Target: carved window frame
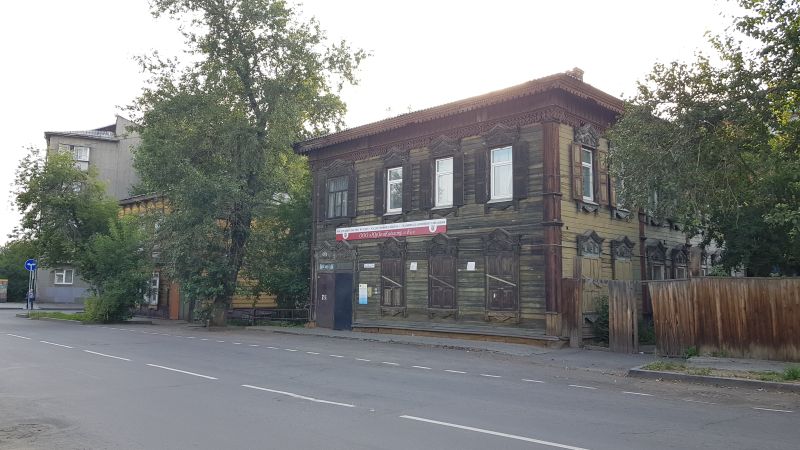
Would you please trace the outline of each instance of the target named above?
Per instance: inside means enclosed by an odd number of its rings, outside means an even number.
[[[318,221],[322,222],[326,225],[333,224],[351,223],[353,218],[357,215],[358,191],[357,182],[358,178],[354,162],[338,159],[321,168],[317,173],[318,181],[317,199],[318,203],[317,216]],[[329,181],[341,177],[347,177],[348,187],[348,200],[345,216],[328,217],[329,201]]]
[[[451,237],[443,233],[435,236],[427,243],[428,257],[428,301],[427,308],[430,310],[458,310],[457,286],[458,280],[458,273],[457,269],[458,259],[458,238]],[[452,274],[453,285],[452,285],[454,301],[452,307],[448,308],[436,307],[432,306],[433,279],[431,274],[433,265],[433,259],[438,256],[446,256],[454,259],[453,264]]]

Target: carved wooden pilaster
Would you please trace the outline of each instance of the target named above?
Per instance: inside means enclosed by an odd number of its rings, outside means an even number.
[[[544,235],[545,290],[546,312],[555,313],[560,312],[561,298],[562,256],[561,246],[562,238],[561,199],[562,195],[561,190],[559,149],[559,124],[555,122],[545,122],[543,126],[543,190],[544,212],[543,219]],[[548,326],[548,334],[558,335],[559,331],[555,329],[560,327]],[[560,325],[559,320],[547,322]]]

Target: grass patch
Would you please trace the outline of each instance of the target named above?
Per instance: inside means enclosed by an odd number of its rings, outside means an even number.
[[[712,375],[712,369],[710,368],[687,368],[686,372],[690,375],[693,375],[708,376]]]
[[[793,381],[800,380],[800,366],[793,366],[785,369],[783,375],[783,379],[787,381]]]
[[[86,323],[88,320],[83,312],[68,313],[57,311],[49,311],[45,312],[39,311],[41,312],[30,312],[28,316],[30,319],[53,318],[51,319],[71,320],[80,321]]]
[[[678,363],[669,361],[657,361],[644,366],[643,365],[643,369],[647,370],[660,371],[673,371],[682,372],[686,370],[686,365],[682,363]]]

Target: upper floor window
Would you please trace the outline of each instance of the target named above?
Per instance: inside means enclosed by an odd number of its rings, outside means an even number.
[[[582,171],[583,197],[584,200],[593,202],[595,200],[594,195],[594,163],[593,152],[591,149],[583,148],[582,151],[581,167]]]
[[[513,194],[513,167],[512,146],[503,147],[491,150],[490,195],[491,200],[501,200],[511,199]]]
[[[88,171],[90,148],[86,146],[63,144],[59,144],[58,149],[59,153],[70,153],[75,161],[75,167],[83,171]]]
[[[436,186],[435,205],[437,207],[453,206],[453,170],[454,166],[452,157],[448,158],[437,159],[435,162],[436,171],[435,182]]]
[[[402,211],[403,191],[403,167],[396,167],[387,170],[387,206],[386,213],[399,213]]]
[[[349,181],[347,176],[343,176],[339,177],[333,178],[327,180],[328,195],[327,210],[327,217],[330,218],[345,217],[348,213],[348,200]]]
[[[54,272],[54,284],[61,285],[69,285],[73,284],[74,280],[74,269],[56,269]]]

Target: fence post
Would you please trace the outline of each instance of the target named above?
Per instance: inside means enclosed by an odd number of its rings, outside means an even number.
[[[629,281],[609,281],[609,297],[608,301],[609,311],[609,347],[611,351],[623,353],[638,353],[638,331],[637,322],[638,318],[637,301],[635,290],[635,282]]]

